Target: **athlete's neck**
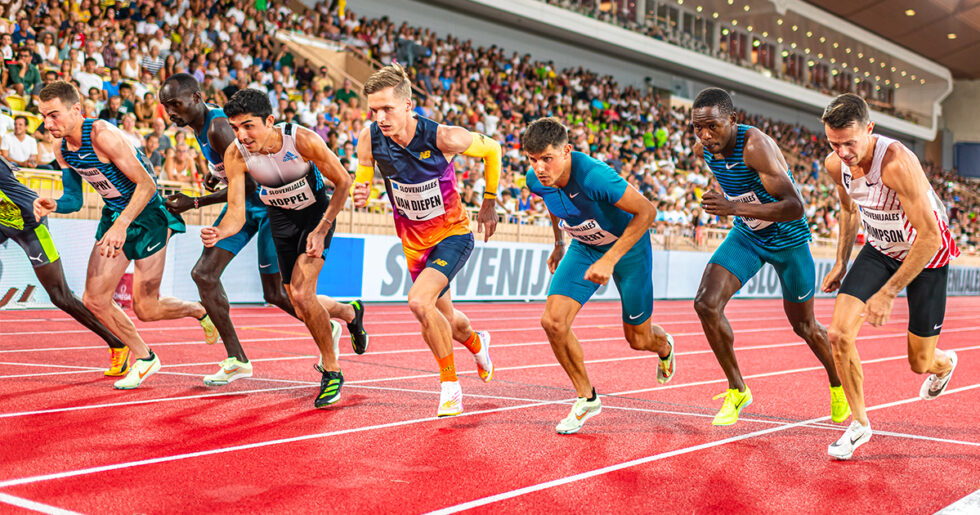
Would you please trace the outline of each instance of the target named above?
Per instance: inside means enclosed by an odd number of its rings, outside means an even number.
[[[400,133],[396,134],[391,137],[392,141],[404,147],[408,145],[414,137],[416,130],[417,130],[418,120],[415,116],[409,116],[409,119],[404,128]]]
[[[76,126],[63,137],[69,149],[77,150],[81,147],[83,134],[84,119],[80,119]]]
[[[562,173],[555,182],[555,188],[562,188],[567,185],[570,179],[570,175],[572,167],[572,158],[570,154],[563,167]]]
[[[271,134],[267,133],[266,139],[267,141],[260,146],[259,153],[268,154],[274,154],[278,152],[282,149],[283,143],[282,136],[279,130],[274,125],[270,130]]]
[[[732,135],[729,140],[724,147],[719,153],[722,157],[730,157],[734,152],[737,143],[738,135],[738,125],[736,124],[733,131]]]
[[[190,125],[196,134],[200,135],[204,129],[205,122],[207,117],[207,112],[208,110],[205,104],[201,103],[197,108],[197,111],[194,116],[194,119],[190,121]]]

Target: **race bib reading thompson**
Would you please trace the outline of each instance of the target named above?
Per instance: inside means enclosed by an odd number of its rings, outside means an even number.
[[[761,204],[761,202],[754,191],[749,192],[738,196],[733,197],[726,195],[729,201],[740,203]],[[774,222],[761,220],[753,218],[741,216],[741,220],[752,230],[755,231],[763,229],[771,225]]]
[[[305,208],[315,203],[315,196],[307,180],[307,176],[298,180],[277,188],[270,188],[262,187],[259,193],[261,202],[269,206],[278,207],[284,209],[297,210]]]
[[[73,168],[74,171],[88,183],[105,199],[112,199],[121,197],[121,193],[118,190],[104,174],[97,168],[81,169]]]
[[[907,243],[910,235],[905,228],[905,222],[900,211],[885,211],[861,208],[861,218],[868,238],[877,242],[885,244],[903,243]]]
[[[609,232],[602,229],[596,220],[591,219],[575,226],[568,226],[563,219],[560,223],[560,228],[566,232],[573,238],[583,243],[591,245],[605,245],[610,244],[618,240],[617,236]]]
[[[415,221],[423,221],[433,219],[446,213],[438,178],[415,184],[405,184],[391,181],[391,185],[394,207],[405,217]]]

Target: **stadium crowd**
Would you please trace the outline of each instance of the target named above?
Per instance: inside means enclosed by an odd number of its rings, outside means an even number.
[[[580,67],[567,69],[495,46],[483,47],[454,36],[440,37],[431,30],[380,19],[359,18],[348,9],[343,15],[323,2],[302,14],[261,0],[189,0],[155,3],[149,1],[71,2],[28,0],[0,7],[0,46],[4,100],[11,113],[0,114],[0,145],[3,155],[25,167],[55,169],[52,137],[44,131],[36,112],[37,94],[45,83],[58,79],[73,80],[84,96],[84,113],[119,125],[149,157],[161,179],[183,184],[189,190],[200,190],[206,170],[192,133],[172,125],[156,96],[160,83],[172,73],[189,72],[200,81],[206,100],[220,105],[239,88],[252,87],[267,90],[278,120],[299,122],[318,132],[351,172],[356,168],[355,145],[360,130],[371,118],[358,89],[350,80],[335,82],[325,68],[317,68],[292,53],[273,36],[281,30],[329,38],[384,64],[396,61],[408,67],[417,87],[417,113],[444,123],[462,125],[495,137],[504,147],[504,166],[499,195],[501,217],[524,223],[547,223],[543,203],[535,200],[524,186],[525,161],[519,149],[519,136],[524,126],[540,116],[556,115],[567,121],[573,146],[607,162],[659,207],[654,230],[701,237],[703,228],[728,226],[729,222],[701,212],[700,196],[714,181],[691,149],[695,141],[688,107],[659,96],[652,87],[621,86],[610,76],[600,76]],[[741,122],[754,124],[777,140],[794,171],[815,236],[836,237],[837,195],[822,170],[822,159],[828,150],[821,136],[803,127],[740,111]],[[924,167],[946,203],[963,251],[975,253],[980,237],[976,216],[980,199],[962,179],[929,163]],[[464,202],[475,207],[484,189],[480,162],[459,156],[455,163]],[[372,195],[383,198],[384,190],[378,183]]]

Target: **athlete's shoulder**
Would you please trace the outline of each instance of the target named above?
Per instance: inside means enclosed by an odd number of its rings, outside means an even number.
[[[887,172],[894,173],[895,170],[906,170],[912,172],[924,173],[921,168],[918,158],[906,147],[900,141],[889,141],[881,162],[881,170],[883,174]]]

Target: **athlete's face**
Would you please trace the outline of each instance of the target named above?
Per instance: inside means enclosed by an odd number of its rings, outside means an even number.
[[[859,164],[869,151],[872,138],[874,123],[870,122],[865,125],[857,122],[853,122],[843,128],[839,129],[834,129],[825,124],[825,131],[829,144],[844,164],[850,167]]]
[[[199,92],[190,93],[178,91],[172,84],[166,84],[161,90],[159,94],[160,103],[162,104],[171,120],[177,125],[181,127],[187,126],[193,121],[197,114],[197,107],[202,100]]]
[[[724,116],[718,106],[696,108],[692,114],[692,123],[695,134],[705,149],[712,153],[720,152],[729,144],[736,125],[734,113]]]
[[[569,143],[558,147],[550,145],[543,151],[539,153],[525,153],[538,179],[544,187],[556,187],[563,175],[570,166],[571,154],[572,147]]]
[[[412,107],[411,98],[400,98],[395,92],[395,87],[390,87],[368,95],[368,105],[375,121],[384,136],[390,137],[401,132],[408,123]]]
[[[59,98],[54,98],[47,101],[41,101],[39,105],[39,110],[44,120],[44,126],[51,134],[53,138],[61,138],[72,132],[81,117],[81,104],[77,102],[70,106],[66,106],[64,102]]]
[[[237,138],[249,152],[257,152],[261,150],[262,146],[266,144],[274,123],[274,117],[270,115],[265,120],[252,114],[243,114],[232,117],[229,117],[228,121]]]

